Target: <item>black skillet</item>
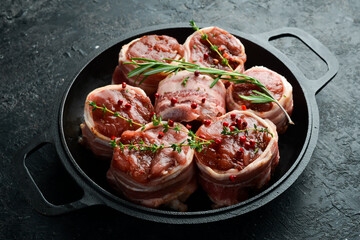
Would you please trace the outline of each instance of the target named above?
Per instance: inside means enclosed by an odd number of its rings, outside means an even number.
[[[82,66],[66,88],[59,99],[53,124],[50,128],[19,151],[15,158],[20,176],[22,189],[27,198],[36,210],[45,215],[57,215],[95,205],[104,205],[126,214],[136,217],[157,222],[180,224],[187,223],[202,223],[222,220],[241,215],[264,205],[275,198],[289,188],[304,170],[310,159],[317,142],[319,127],[319,115],[315,95],[323,87],[335,76],[338,70],[338,62],[332,53],[317,40],[302,30],[295,28],[284,28],[260,34],[251,35],[226,28],[225,29],[240,39],[245,47],[248,58],[246,68],[257,65],[267,67],[283,75],[293,85],[294,101],[294,109],[292,118],[296,125],[290,126],[285,134],[279,136],[280,162],[269,184],[259,192],[254,192],[251,198],[233,206],[216,209],[211,209],[211,203],[201,188],[188,199],[189,212],[177,212],[165,209],[152,209],[137,205],[119,196],[115,195],[106,182],[105,176],[109,163],[97,159],[87,150],[78,144],[78,138],[80,134],[79,126],[82,121],[83,108],[86,96],[89,92],[98,87],[110,84],[112,73],[117,63],[118,54],[122,46],[135,38],[149,34],[168,35],[176,38],[181,44],[194,31],[184,24],[168,26],[154,26],[128,34],[100,49]],[[77,201],[61,205],[52,204],[46,199],[38,187],[25,164],[26,157],[47,143],[54,145],[59,158],[67,171],[82,189],[83,193],[82,197]],[[296,65],[277,49],[269,43],[270,40],[286,36],[295,37],[301,41],[327,64],[328,70],[322,77],[312,80],[306,78]]]

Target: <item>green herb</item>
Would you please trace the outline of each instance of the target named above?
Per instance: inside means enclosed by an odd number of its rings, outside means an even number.
[[[149,76],[149,74],[153,74],[158,73],[165,70],[165,73],[170,74],[174,72],[182,71],[187,70],[185,71],[193,72],[197,71],[200,73],[210,74],[216,76],[210,86],[211,89],[221,79],[230,81],[236,83],[248,83],[253,84],[259,87],[262,92],[254,90],[252,91],[258,95],[248,96],[240,96],[247,98],[250,102],[255,103],[273,102],[278,105],[280,109],[284,112],[290,124],[294,124],[290,117],[286,111],[281,105],[273,96],[271,92],[258,80],[254,78],[238,72],[236,71],[227,71],[219,69],[203,67],[193,63],[188,63],[183,60],[165,59],[163,60],[169,60],[178,63],[177,65],[173,65],[168,63],[142,58],[131,58],[132,62],[126,62],[123,64],[131,64],[139,66],[129,73],[128,77],[136,76],[132,73],[137,73],[138,75],[142,75]],[[134,61],[139,60],[144,61],[142,64]],[[149,68],[144,68],[142,67],[150,65],[152,66]],[[135,71],[139,69],[146,69],[142,71]]]
[[[187,82],[189,78],[190,77],[186,77],[181,83],[181,85],[185,87]]]
[[[228,61],[221,53],[218,49],[219,49],[218,46],[214,45],[209,39],[207,34],[202,32],[196,25],[194,21],[192,19],[190,22],[190,26],[196,31],[197,31],[201,34],[201,38],[202,40],[206,40],[209,44],[210,45],[210,49],[214,51],[220,56],[222,64],[227,66],[232,72],[233,70]]]

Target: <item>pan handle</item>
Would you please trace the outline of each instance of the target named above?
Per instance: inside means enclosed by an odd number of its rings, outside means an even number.
[[[81,209],[96,204],[93,197],[86,191],[83,188],[83,194],[81,198],[73,202],[61,205],[55,205],[51,203],[46,199],[34,180],[26,166],[25,161],[28,155],[36,151],[44,145],[47,144],[54,144],[52,137],[48,132],[45,132],[40,135],[34,139],[26,146],[18,152],[15,156],[15,162],[17,166],[17,174],[16,179],[18,179],[18,184],[27,199],[34,208],[36,210],[42,214],[50,216],[60,215],[66,213]]]
[[[315,80],[309,79],[304,75],[302,71],[296,67],[296,74],[301,76],[305,80],[304,83],[306,85],[307,89],[312,90],[316,94],[336,75],[339,69],[339,65],[338,61],[334,55],[330,52],[328,48],[323,45],[322,43],[306,32],[300,29],[296,28],[286,27],[287,28],[282,28],[263,33],[257,35],[260,39],[264,39],[267,43],[272,40],[279,38],[291,36],[296,38],[303,42],[308,48],[312,51],[326,63],[328,68],[327,72],[319,78]],[[284,54],[279,51],[282,56],[287,58]]]

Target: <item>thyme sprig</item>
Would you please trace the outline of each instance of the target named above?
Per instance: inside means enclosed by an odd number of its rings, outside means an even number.
[[[253,131],[256,133],[254,134],[261,133],[265,133],[271,135],[272,138],[273,136],[273,134],[266,128],[257,128],[257,126],[258,125],[254,124],[254,128],[250,129],[248,128],[240,129],[234,126],[232,126],[233,130],[231,130],[229,129],[231,128],[223,126],[223,131],[220,133],[223,135],[234,135],[243,132],[247,135],[249,134],[249,131]]]
[[[208,140],[197,136],[194,132],[190,130],[183,130],[179,124],[170,124],[171,119],[166,122],[162,121],[161,115],[158,117],[154,114],[152,117],[153,126],[162,126],[163,128],[162,132],[165,133],[171,129],[175,131],[176,133],[183,132],[188,135],[187,144],[184,144],[185,140],[181,143],[174,143],[167,146],[154,144],[150,145],[145,144],[142,138],[139,143],[123,144],[115,138],[110,141],[110,145],[113,147],[119,147],[123,150],[126,146],[130,150],[144,151],[148,151],[155,152],[164,148],[171,148],[175,151],[180,153],[182,147],[188,146],[196,151],[201,152],[205,146],[207,146],[214,142],[214,140]],[[106,112],[107,112],[128,122],[132,127],[132,124],[136,125],[141,127],[141,131],[145,130],[146,125],[141,124],[136,122],[131,119],[126,118],[120,115],[120,113],[112,111],[104,105],[102,107],[97,105],[95,101],[89,101],[88,104],[93,107],[92,111],[99,110],[103,112],[104,117]]]
[[[190,23],[190,25],[193,29],[201,34],[201,39],[205,40],[209,43],[210,47],[210,49],[216,52],[220,57],[222,61],[222,64],[225,65],[230,68],[232,72],[233,70],[233,69],[230,65],[227,59],[223,56],[219,50],[219,47],[215,45],[210,41],[208,36],[207,34],[202,32],[202,30],[198,28],[193,20],[191,20]]]
[[[116,117],[118,117],[124,120],[128,123],[129,123],[130,127],[132,127],[132,125],[136,125],[142,127],[142,129],[145,128],[145,125],[138,123],[133,121],[133,119],[129,119],[122,116],[121,116],[119,112],[116,112],[112,111],[105,106],[105,104],[104,103],[102,107],[97,105],[95,101],[88,101],[88,104],[93,107],[92,111],[98,110],[97,109],[102,111],[103,112],[103,116],[105,116],[106,111],[107,112],[111,114]]]

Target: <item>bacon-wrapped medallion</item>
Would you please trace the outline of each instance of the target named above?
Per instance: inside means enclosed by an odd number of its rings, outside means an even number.
[[[154,152],[147,150],[141,151],[127,148],[115,147],[111,166],[107,173],[107,179],[111,186],[117,191],[132,201],[145,206],[155,208],[165,204],[180,211],[186,211],[186,206],[183,202],[195,191],[197,187],[195,175],[195,167],[193,161],[194,150],[185,145],[180,153],[170,148],[163,148]],[[150,122],[142,132],[141,129],[134,131],[126,131],[121,135],[121,144],[137,144],[143,141],[143,146],[149,146],[154,144],[168,146],[174,143],[181,143],[187,139],[187,130],[183,125],[179,124],[180,128],[186,132],[176,132],[171,129],[164,133],[161,125],[155,126]]]
[[[210,76],[201,74],[196,72],[194,73],[186,71],[183,71],[176,74],[169,75],[167,78],[160,82],[156,97],[155,106],[156,113],[166,120],[170,119],[174,121],[189,122],[195,120],[201,120],[213,118],[225,114],[226,111],[225,106],[225,98],[226,90],[223,83],[219,81],[211,88],[209,87],[214,80]]]
[[[216,141],[201,152],[195,152],[196,162],[200,172],[199,178],[200,184],[217,207],[228,206],[238,203],[248,198],[248,190],[254,189],[258,189],[265,185],[270,179],[272,172],[279,161],[278,138],[275,125],[267,119],[263,119],[248,111],[232,111],[216,119],[208,126],[202,125],[195,134],[201,138],[214,140]]]
[[[89,102],[93,102],[100,107],[105,107],[111,111],[115,112],[124,117],[140,124],[145,124],[151,121],[151,114],[154,110],[154,109],[150,100],[142,89],[124,84],[118,85],[110,85],[98,88],[89,93],[85,101],[84,114],[84,122],[80,125],[82,132],[82,138],[80,139],[83,144],[91,149],[94,154],[101,157],[112,158],[113,150],[111,146],[110,147],[111,136],[120,137],[125,130],[134,130],[140,127],[137,125],[128,123],[127,121],[115,116],[108,112],[104,112],[99,109],[93,111],[93,106],[90,106]]]
[[[208,38],[212,44],[218,47],[218,51],[221,52],[222,56],[227,59],[232,69],[242,73],[244,69],[244,64],[247,58],[245,53],[245,49],[242,43],[236,37],[224,30],[220,28],[216,27],[208,27],[199,30],[208,36]],[[226,65],[222,63],[222,60],[218,54],[213,50],[211,48],[210,44],[206,40],[202,39],[202,35],[198,30],[191,35],[187,39],[184,44],[186,55],[185,53],[185,58],[187,62],[198,64],[205,67],[212,67],[228,71],[232,70]]]
[[[184,57],[184,48],[176,39],[165,35],[147,35],[134,40],[123,46],[119,54],[119,64],[114,71],[112,83],[114,84],[118,84],[122,82],[126,82],[135,87],[142,80],[143,76],[137,79],[137,75],[131,78],[128,78],[128,73],[136,68],[136,65],[124,64],[126,62],[131,62],[131,58],[145,58],[158,61],[164,61],[170,63],[172,61],[162,60],[165,58],[179,60]],[[158,83],[166,77],[166,73],[158,73],[147,77],[139,86],[149,95],[153,94],[156,90],[158,86]],[[136,60],[136,62],[141,62],[143,61]]]
[[[239,95],[243,95],[247,96],[251,95],[253,90],[261,91],[256,85],[245,83],[236,83],[238,84],[233,84],[227,89],[226,100],[227,107],[229,111],[234,110],[241,110],[244,104],[248,110],[263,118],[269,119],[276,125],[278,133],[284,133],[286,130],[288,125],[288,121],[285,114],[275,102],[267,103],[252,103],[239,97]],[[244,74],[257,79],[272,93],[274,97],[286,111],[291,116],[293,109],[293,92],[291,84],[281,75],[265,67],[258,67],[253,67],[245,71]]]

